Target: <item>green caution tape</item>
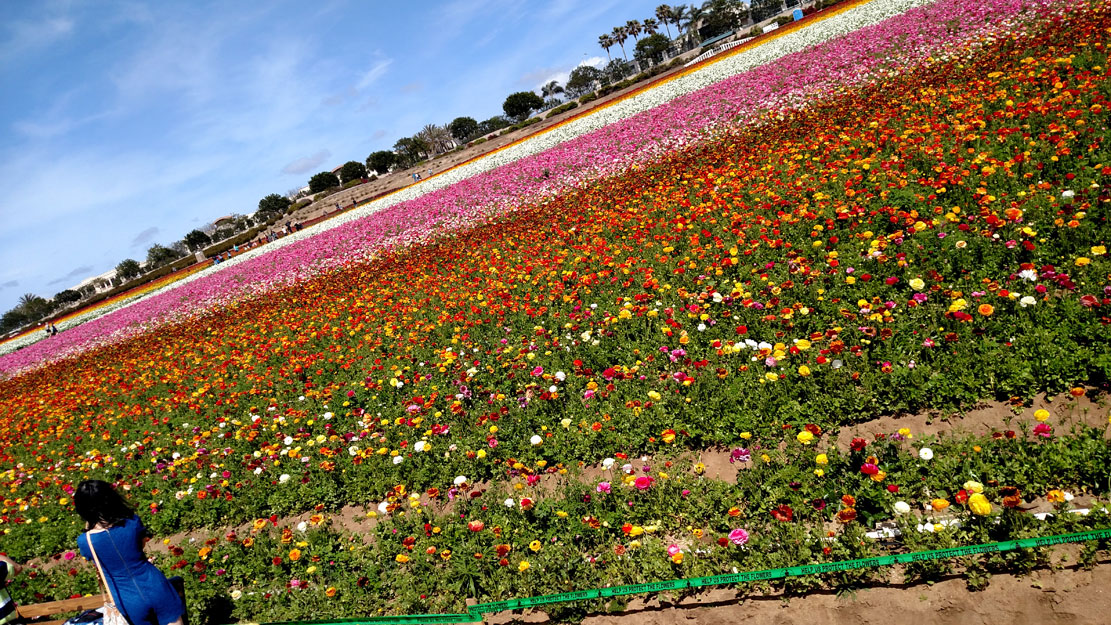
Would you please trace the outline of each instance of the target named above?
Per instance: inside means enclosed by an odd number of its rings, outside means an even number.
[[[362,625],[429,625],[482,622],[482,615],[505,611],[592,599],[751,582],[868,568],[875,568],[897,564],[945,559],[987,553],[992,553],[1101,539],[1111,539],[1111,528],[1052,536],[1022,539],[962,547],[891,555],[842,561],[683,579],[583,590],[479,604],[468,608],[468,614],[441,614],[374,617],[324,621],[281,623],[269,623],[264,625],[324,625],[339,624]]]

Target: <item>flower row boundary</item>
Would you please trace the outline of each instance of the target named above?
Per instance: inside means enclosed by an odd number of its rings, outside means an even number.
[[[589,589],[477,604],[469,607],[467,614],[436,614],[371,617],[316,621],[301,621],[267,623],[263,625],[426,625],[483,622],[483,615],[555,604],[657,592],[698,588],[812,575],[945,559],[988,553],[996,553],[1097,540],[1111,539],[1111,528],[1033,538],[1026,538],[952,548],[921,551],[817,564],[804,565],[692,578],[685,578],[638,584]]]

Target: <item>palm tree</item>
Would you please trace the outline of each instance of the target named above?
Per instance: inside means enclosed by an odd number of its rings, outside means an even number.
[[[623,51],[623,55],[626,61],[628,60],[623,45],[623,43],[627,38],[629,34],[626,30],[626,27],[618,26],[613,29],[611,36],[615,43],[619,45]]]
[[[554,98],[559,94],[564,93],[564,88],[559,85],[558,81],[553,80],[541,87],[542,95],[545,99]]]
[[[666,4],[662,4],[655,9],[655,16],[658,21],[664,25],[668,35],[668,38],[671,39],[669,24],[672,18],[672,8]],[[646,26],[649,20],[645,20]]]
[[[609,50],[616,42],[610,35],[604,34],[599,37],[598,43],[607,53],[608,62],[613,60],[610,56]]]
[[[628,20],[625,26],[626,31],[629,35],[633,36],[635,41],[638,41],[638,36],[643,30],[641,23],[637,20]]]
[[[688,10],[685,24],[688,35],[692,29],[697,30],[700,23],[706,15],[705,9],[691,4]]]
[[[656,19],[651,18],[647,18],[642,22],[642,26],[644,34],[649,35],[654,34],[657,32],[659,24]]]
[[[677,26],[677,36],[682,35],[682,26],[685,24],[690,11],[686,5],[677,5],[672,7],[671,8],[671,14],[670,21]]]

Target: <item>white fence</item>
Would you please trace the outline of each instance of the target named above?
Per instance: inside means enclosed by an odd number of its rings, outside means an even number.
[[[684,66],[688,67],[722,52],[726,51],[743,44],[751,40],[751,37],[747,37],[742,39],[737,40],[715,47],[708,51],[703,53]]]

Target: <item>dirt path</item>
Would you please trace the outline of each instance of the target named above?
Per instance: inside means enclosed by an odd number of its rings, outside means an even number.
[[[788,600],[779,595],[737,598],[733,590],[717,590],[686,599],[674,605],[662,605],[656,600],[630,602],[627,610],[619,615],[591,616],[584,620],[584,625],[673,625],[683,623],[718,625],[745,623],[787,625],[1004,625],[1095,625],[1111,622],[1111,567],[1104,563],[1090,570],[1071,567],[1058,570],[1041,570],[1024,577],[994,575],[987,590],[970,592],[962,578],[949,578],[934,584],[896,584],[864,589],[843,597],[824,590]],[[496,623],[510,623],[513,619],[497,619]],[[530,622],[548,622],[545,616]]]

